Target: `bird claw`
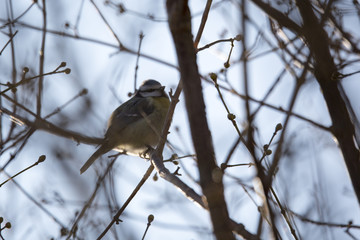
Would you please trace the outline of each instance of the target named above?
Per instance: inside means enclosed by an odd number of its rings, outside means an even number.
[[[154,152],[154,149],[150,146],[146,146],[147,148],[144,152],[140,153],[139,154],[140,157],[146,159],[150,160],[148,159],[150,159],[150,155],[153,150]]]

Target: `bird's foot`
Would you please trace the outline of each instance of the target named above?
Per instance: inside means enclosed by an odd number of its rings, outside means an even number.
[[[140,157],[145,159],[148,160],[150,159],[150,156],[151,152],[155,151],[153,150],[155,149],[150,146],[149,145],[145,146],[148,148],[143,152],[139,154]]]

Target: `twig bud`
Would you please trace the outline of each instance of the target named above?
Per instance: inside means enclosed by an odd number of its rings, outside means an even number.
[[[80,96],[85,95],[88,93],[88,89],[84,88],[80,93]]]
[[[230,121],[231,119],[231,121],[235,119],[237,117],[233,114],[231,113],[230,112],[227,116]]]
[[[234,39],[234,40],[239,41],[243,40],[243,36],[240,34],[236,35],[236,37]]]
[[[158,179],[157,173],[155,173],[153,177],[153,181],[157,181]]]
[[[272,154],[272,150],[268,149],[265,151],[266,156],[267,155],[271,155]]]
[[[150,223],[154,221],[154,215],[150,214],[148,217],[148,223]]]
[[[45,161],[46,157],[45,155],[41,155],[38,160],[38,163],[42,163],[41,162]]]
[[[211,79],[216,83],[217,81],[217,74],[213,73],[211,73],[209,74]]]
[[[9,228],[11,228],[11,224],[12,223],[8,222],[5,224],[5,228],[11,229]]]

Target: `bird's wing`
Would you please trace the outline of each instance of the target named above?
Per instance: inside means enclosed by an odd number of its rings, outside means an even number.
[[[144,116],[147,116],[154,112],[155,107],[150,99],[134,97],[117,108],[112,114],[109,120],[108,125],[108,129],[105,135],[105,138],[99,149],[90,157],[80,170],[81,174],[87,170],[93,163],[97,158],[114,148],[117,143],[112,141],[119,132],[130,124],[144,118]]]
[[[144,118],[144,116],[147,116],[154,112],[155,107],[154,106],[151,99],[136,97],[134,97],[117,108],[112,114],[109,120],[108,125],[108,129],[105,135],[105,138],[109,136],[113,132],[117,132],[117,133],[126,127],[130,124]]]

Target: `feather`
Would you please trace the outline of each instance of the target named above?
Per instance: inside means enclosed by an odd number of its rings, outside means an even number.
[[[87,161],[80,170],[81,174],[89,168],[97,158],[114,148],[123,150],[129,154],[139,155],[150,146],[153,147],[157,144],[170,102],[168,97],[160,83],[154,80],[149,80],[144,82],[134,96],[116,109],[112,114],[108,122],[108,128],[105,134],[104,142],[100,147]]]
[[[92,154],[91,156],[81,168],[80,170],[80,174],[84,173],[94,162],[94,161],[102,155],[108,152],[113,148],[111,147],[109,147],[108,144],[102,144],[99,149]]]

